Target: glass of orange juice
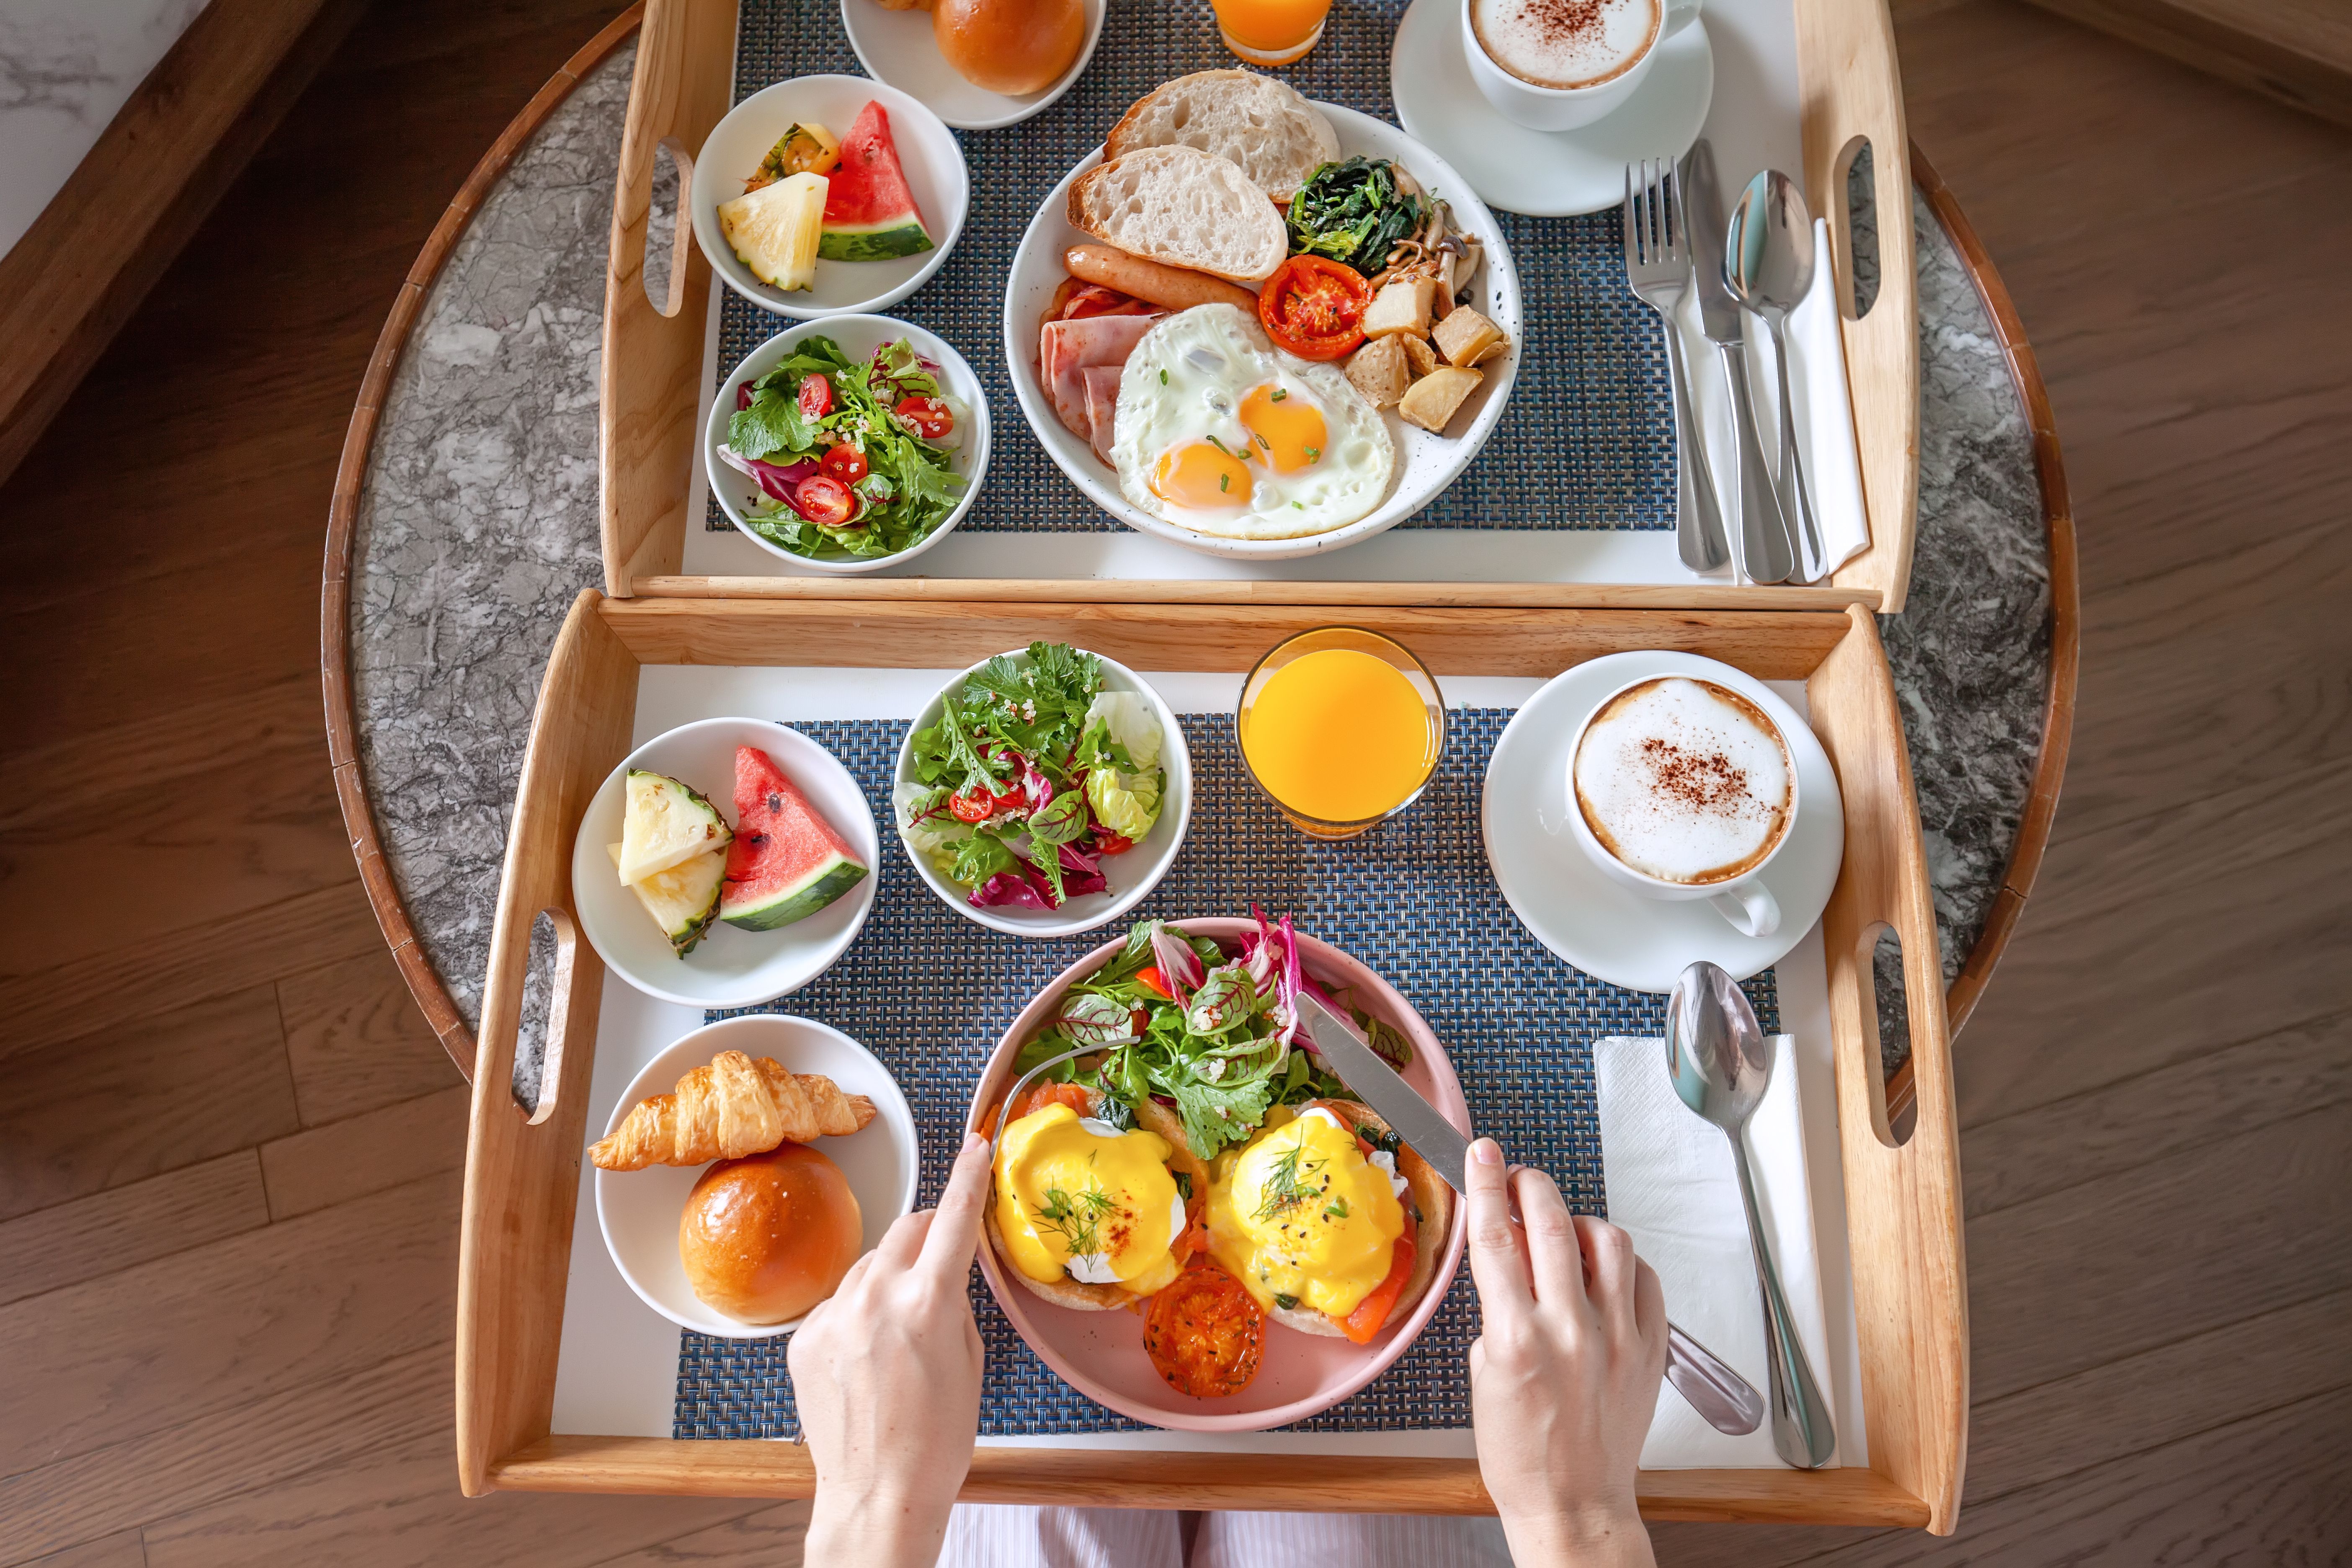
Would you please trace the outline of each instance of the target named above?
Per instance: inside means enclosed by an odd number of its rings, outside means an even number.
[[[1289,64],[1310,51],[1320,39],[1331,0],[1212,0],[1223,44],[1240,58],[1255,65],[1276,66]]]
[[[1361,834],[1412,804],[1426,786],[1443,750],[1446,730],[1444,699],[1431,672],[1410,650],[1388,637],[1360,628],[1335,626],[1298,633],[1277,645],[1261,658],[1244,681],[1236,715],[1241,752],[1252,777],[1294,826],[1316,838],[1344,839]]]

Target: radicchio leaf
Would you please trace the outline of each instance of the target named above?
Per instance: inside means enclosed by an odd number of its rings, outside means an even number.
[[[717,448],[718,454],[727,464],[754,479],[765,494],[791,505],[796,513],[805,516],[798,503],[799,483],[818,472],[819,464],[814,459],[804,458],[789,465],[779,465],[766,460],[742,458],[728,446],[722,445]]]
[[[1012,871],[1001,871],[972,889],[967,901],[977,907],[1001,907],[1013,906],[1048,910],[1055,907],[1025,878]]]
[[[1182,935],[1160,922],[1153,922],[1151,932],[1154,963],[1171,987],[1172,997],[1181,1005],[1188,1004],[1193,991],[1202,983],[1203,968],[1201,960]]]

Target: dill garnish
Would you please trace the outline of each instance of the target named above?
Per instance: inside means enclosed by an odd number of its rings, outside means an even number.
[[[1098,1228],[1103,1216],[1117,1208],[1114,1199],[1098,1186],[1082,1191],[1074,1197],[1061,1188],[1046,1188],[1044,1194],[1045,1205],[1036,1215],[1041,1226],[1063,1236],[1067,1252],[1074,1257],[1099,1252]]]

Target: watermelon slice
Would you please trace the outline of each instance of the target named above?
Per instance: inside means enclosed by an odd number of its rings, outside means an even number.
[[[868,868],[847,842],[817,812],[767,753],[745,745],[737,750],[735,798],[739,826],[729,849],[719,915],[727,923],[747,930],[771,930],[802,920],[835,900],[867,875]]]
[[[860,261],[897,258],[933,249],[933,243],[921,220],[902,172],[885,110],[877,101],[868,101],[840,144],[838,165],[831,171],[817,256],[826,260]]]

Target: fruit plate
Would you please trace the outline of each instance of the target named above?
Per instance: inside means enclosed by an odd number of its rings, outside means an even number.
[[[914,1208],[920,1162],[917,1125],[908,1101],[887,1069],[856,1039],[824,1024],[782,1014],[723,1019],[684,1036],[645,1065],[616,1103],[604,1133],[609,1136],[643,1099],[672,1092],[678,1079],[726,1050],[738,1050],[754,1058],[773,1058],[793,1072],[828,1076],[846,1093],[866,1095],[877,1109],[874,1121],[852,1136],[822,1138],[810,1144],[839,1166],[858,1203],[861,1220],[860,1255],[874,1249],[893,1223]],[[688,1166],[655,1165],[635,1172],[595,1171],[593,1181],[598,1225],[614,1263],[626,1283],[647,1306],[684,1329],[727,1338],[755,1339],[791,1333],[806,1316],[779,1324],[752,1324],[730,1317],[699,1300],[688,1281],[679,1253],[680,1217],[688,1197],[708,1164]]]
[[[970,204],[970,175],[955,136],[920,100],[884,83],[845,75],[814,75],[782,81],[746,98],[718,122],[695,155],[687,195],[696,241],[705,258],[730,287],[763,310],[801,320],[882,310],[911,294],[939,269],[961,236]],[[819,259],[813,289],[786,292],[759,281],[727,242],[718,220],[718,205],[742,194],[742,184],[785,131],[798,121],[814,121],[842,138],[868,100],[882,104],[911,198],[934,245],[930,250],[891,259],[851,262]]]
[[[1177,1393],[1161,1379],[1143,1348],[1141,1321],[1130,1311],[1089,1312],[1053,1305],[1008,1279],[992,1246],[980,1247],[980,1266],[1001,1308],[1032,1349],[1073,1388],[1123,1415],[1164,1429],[1210,1433],[1260,1432],[1315,1415],[1369,1384],[1412,1344],[1449,1289],[1464,1251],[1467,1210],[1457,1200],[1436,1274],[1412,1311],[1363,1345],[1267,1324],[1260,1372],[1241,1394],[1200,1400]],[[1301,932],[1301,962],[1314,979],[1405,1033],[1414,1050],[1403,1078],[1461,1131],[1471,1131],[1469,1112],[1453,1068],[1431,1028],[1407,1001],[1372,970],[1335,947]],[[1124,938],[1096,949],[1068,967],[1029,1004],[1002,1038],[981,1077],[967,1126],[978,1131],[989,1107],[1012,1087],[1020,1045],[1044,1026],[1061,994],[1120,952]],[[1232,946],[1255,925],[1246,920],[1214,918],[1172,921],[1178,929]]]
[[[790,727],[757,719],[719,717],[664,732],[634,752],[599,786],[580,824],[572,856],[572,881],[581,931],[604,963],[633,986],[660,1000],[707,1009],[754,1006],[797,990],[830,967],[857,935],[873,906],[881,847],[873,814],[856,781],[828,752]],[[695,951],[680,958],[632,890],[619,881],[607,846],[621,841],[626,774],[638,768],[677,778],[718,805],[731,826],[735,751],[740,745],[765,751],[806,796],[811,806],[849,843],[870,869],[851,889],[814,913],[775,930],[749,931],[716,921]]]
[[[1485,378],[1440,436],[1409,426],[1391,409],[1381,414],[1398,451],[1398,465],[1383,500],[1371,513],[1354,522],[1318,535],[1282,540],[1237,540],[1212,537],[1154,517],[1126,499],[1116,473],[1095,456],[1087,442],[1063,426],[1037,376],[1038,335],[1043,317],[1066,272],[1061,258],[1068,247],[1089,239],[1066,218],[1068,190],[1078,177],[1101,162],[1100,149],[1085,156],[1041,203],[1016,251],[1006,292],[1003,324],[1006,363],[1016,396],[1034,432],[1058,468],[1091,500],[1129,527],[1204,553],[1237,560],[1265,562],[1322,555],[1379,534],[1425,508],[1470,465],[1497,425],[1517,377],[1525,342],[1518,277],[1499,225],[1466,182],[1433,152],[1382,121],[1334,104],[1317,102],[1337,133],[1342,156],[1384,158],[1404,167],[1426,191],[1449,202],[1460,228],[1482,239],[1486,256],[1475,284],[1474,304],[1508,335],[1513,347],[1498,364],[1489,361]]]
[[[992,91],[969,81],[944,59],[934,39],[932,12],[927,8],[887,9],[874,0],[840,0],[844,29],[860,64],[874,78],[915,95],[952,128],[973,131],[1000,129],[1030,119],[1060,99],[1087,68],[1102,34],[1108,0],[1083,0],[1087,34],[1076,58],[1056,81],[1037,92],[1012,95]]]

